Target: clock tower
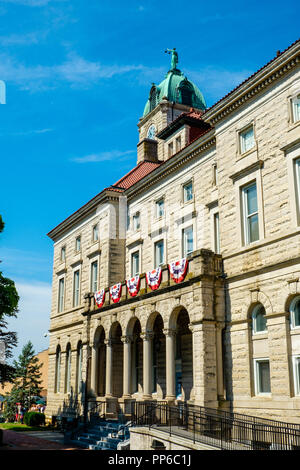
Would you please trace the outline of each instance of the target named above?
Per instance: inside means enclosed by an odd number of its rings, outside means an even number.
[[[137,147],[137,163],[144,161],[164,161],[168,157],[164,142],[156,136],[159,133],[181,114],[189,112],[191,108],[199,112],[203,112],[206,108],[206,104],[203,96],[197,86],[187,79],[187,77],[177,68],[178,60],[178,54],[175,49],[168,49],[164,52],[171,54],[171,67],[164,79],[159,85],[153,83],[150,90],[149,97],[146,103],[143,114],[138,123],[139,133],[139,141]]]

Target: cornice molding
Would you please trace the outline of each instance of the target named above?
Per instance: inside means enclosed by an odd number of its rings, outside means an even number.
[[[291,72],[294,68],[298,66],[300,62],[300,56],[299,51],[300,43],[297,43],[288,51],[270,64],[266,66],[261,70],[254,74],[254,76],[243,83],[235,90],[203,114],[203,120],[208,122],[212,125],[214,125],[256,96],[285,75]]]

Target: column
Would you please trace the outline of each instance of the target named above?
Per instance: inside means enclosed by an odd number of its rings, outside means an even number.
[[[225,325],[225,323],[221,322],[223,323],[218,323],[216,327],[216,333],[217,365],[217,389],[218,399],[224,399],[224,387],[223,366],[223,357],[222,336],[222,332]]]
[[[132,373],[131,354],[132,336],[122,336],[121,339],[123,343],[123,398],[130,398],[131,394],[131,385]]]
[[[143,399],[152,399],[152,341],[154,334],[149,332],[144,332],[140,335],[143,340]]]
[[[108,397],[112,397],[112,355],[113,351],[112,346],[112,339],[108,339],[104,341],[106,345],[106,387],[105,396]]]
[[[166,399],[169,401],[174,401],[176,397],[175,392],[175,344],[176,330],[172,329],[166,329],[162,331],[166,337]]]
[[[94,344],[92,348],[91,361],[91,384],[90,391],[91,395],[96,396],[98,395],[97,390],[97,365],[98,361],[97,346]]]

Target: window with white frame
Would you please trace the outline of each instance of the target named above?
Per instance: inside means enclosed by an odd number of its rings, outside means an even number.
[[[242,188],[242,202],[243,220],[244,244],[246,245],[256,241],[259,239],[259,225],[258,210],[257,189],[256,182],[254,182]]]
[[[293,360],[294,384],[294,391],[295,395],[300,395],[300,357],[298,354],[297,356],[293,356]]]
[[[254,362],[254,370],[255,390],[255,394],[258,395],[263,394],[267,394],[271,393],[270,374],[270,366],[269,359],[267,358],[264,358],[260,359],[255,359]]]
[[[217,212],[216,211],[213,215],[213,220],[214,238],[214,250],[216,254],[220,254],[220,240],[219,221],[219,213]]]
[[[159,218],[164,216],[164,200],[163,198],[158,201],[157,200],[155,204],[156,210],[156,218]]]
[[[172,142],[168,144],[168,155],[169,157],[173,155],[173,142]]]
[[[300,94],[291,100],[292,110],[292,112],[293,122],[297,122],[300,121]]]
[[[193,182],[191,181],[187,183],[183,186],[183,201],[186,202],[191,201],[193,198]]]
[[[132,253],[131,258],[131,276],[135,276],[140,273],[139,262],[139,251],[135,251],[137,252]]]
[[[298,158],[294,160],[295,179],[296,198],[297,208],[298,215],[298,219],[300,219],[300,158]]]
[[[59,280],[58,291],[58,312],[62,312],[64,309],[64,296],[65,284],[65,280],[64,278],[60,278]]]
[[[292,329],[296,328],[300,328],[300,296],[296,296],[292,301],[290,305],[289,311],[290,313],[290,325]]]
[[[92,236],[93,242],[98,241],[99,237],[99,228],[98,224],[97,224],[93,226]]]
[[[60,257],[60,258],[63,263],[66,259],[66,246],[64,246],[61,248]]]
[[[140,214],[138,211],[137,213],[133,215],[133,230],[136,231],[140,229]]]
[[[79,305],[79,300],[80,282],[80,270],[75,270],[73,276],[73,306],[75,307]]]
[[[77,236],[75,242],[75,251],[78,252],[80,251],[81,247],[81,236]]]
[[[96,292],[98,289],[98,261],[95,261],[91,263],[91,290],[92,292]]]
[[[176,139],[176,152],[180,151],[181,149],[181,136],[178,136]]]
[[[191,227],[184,228],[182,232],[183,254],[184,259],[187,255],[188,255],[193,252],[193,226],[189,226]]]
[[[155,269],[163,264],[164,264],[164,240],[159,240],[161,241],[156,242],[154,246],[155,262]]]
[[[266,314],[265,309],[263,305],[259,304],[253,309],[252,316],[252,330],[253,334],[262,333],[267,331],[267,327]]]
[[[253,126],[249,126],[248,128],[244,130],[239,133],[240,145],[240,153],[244,153],[248,151],[253,148],[255,143],[254,138],[254,131]]]

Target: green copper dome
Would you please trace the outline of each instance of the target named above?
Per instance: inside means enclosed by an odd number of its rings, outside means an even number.
[[[143,116],[144,117],[158,105],[164,97],[169,101],[185,105],[202,110],[206,109],[206,104],[203,96],[197,86],[187,79],[187,77],[178,69],[176,67],[178,60],[178,56],[176,55],[177,59],[174,60],[173,56],[175,49],[172,49],[172,67],[166,75],[164,80],[158,85],[153,84],[151,88],[149,98],[145,106]]]

